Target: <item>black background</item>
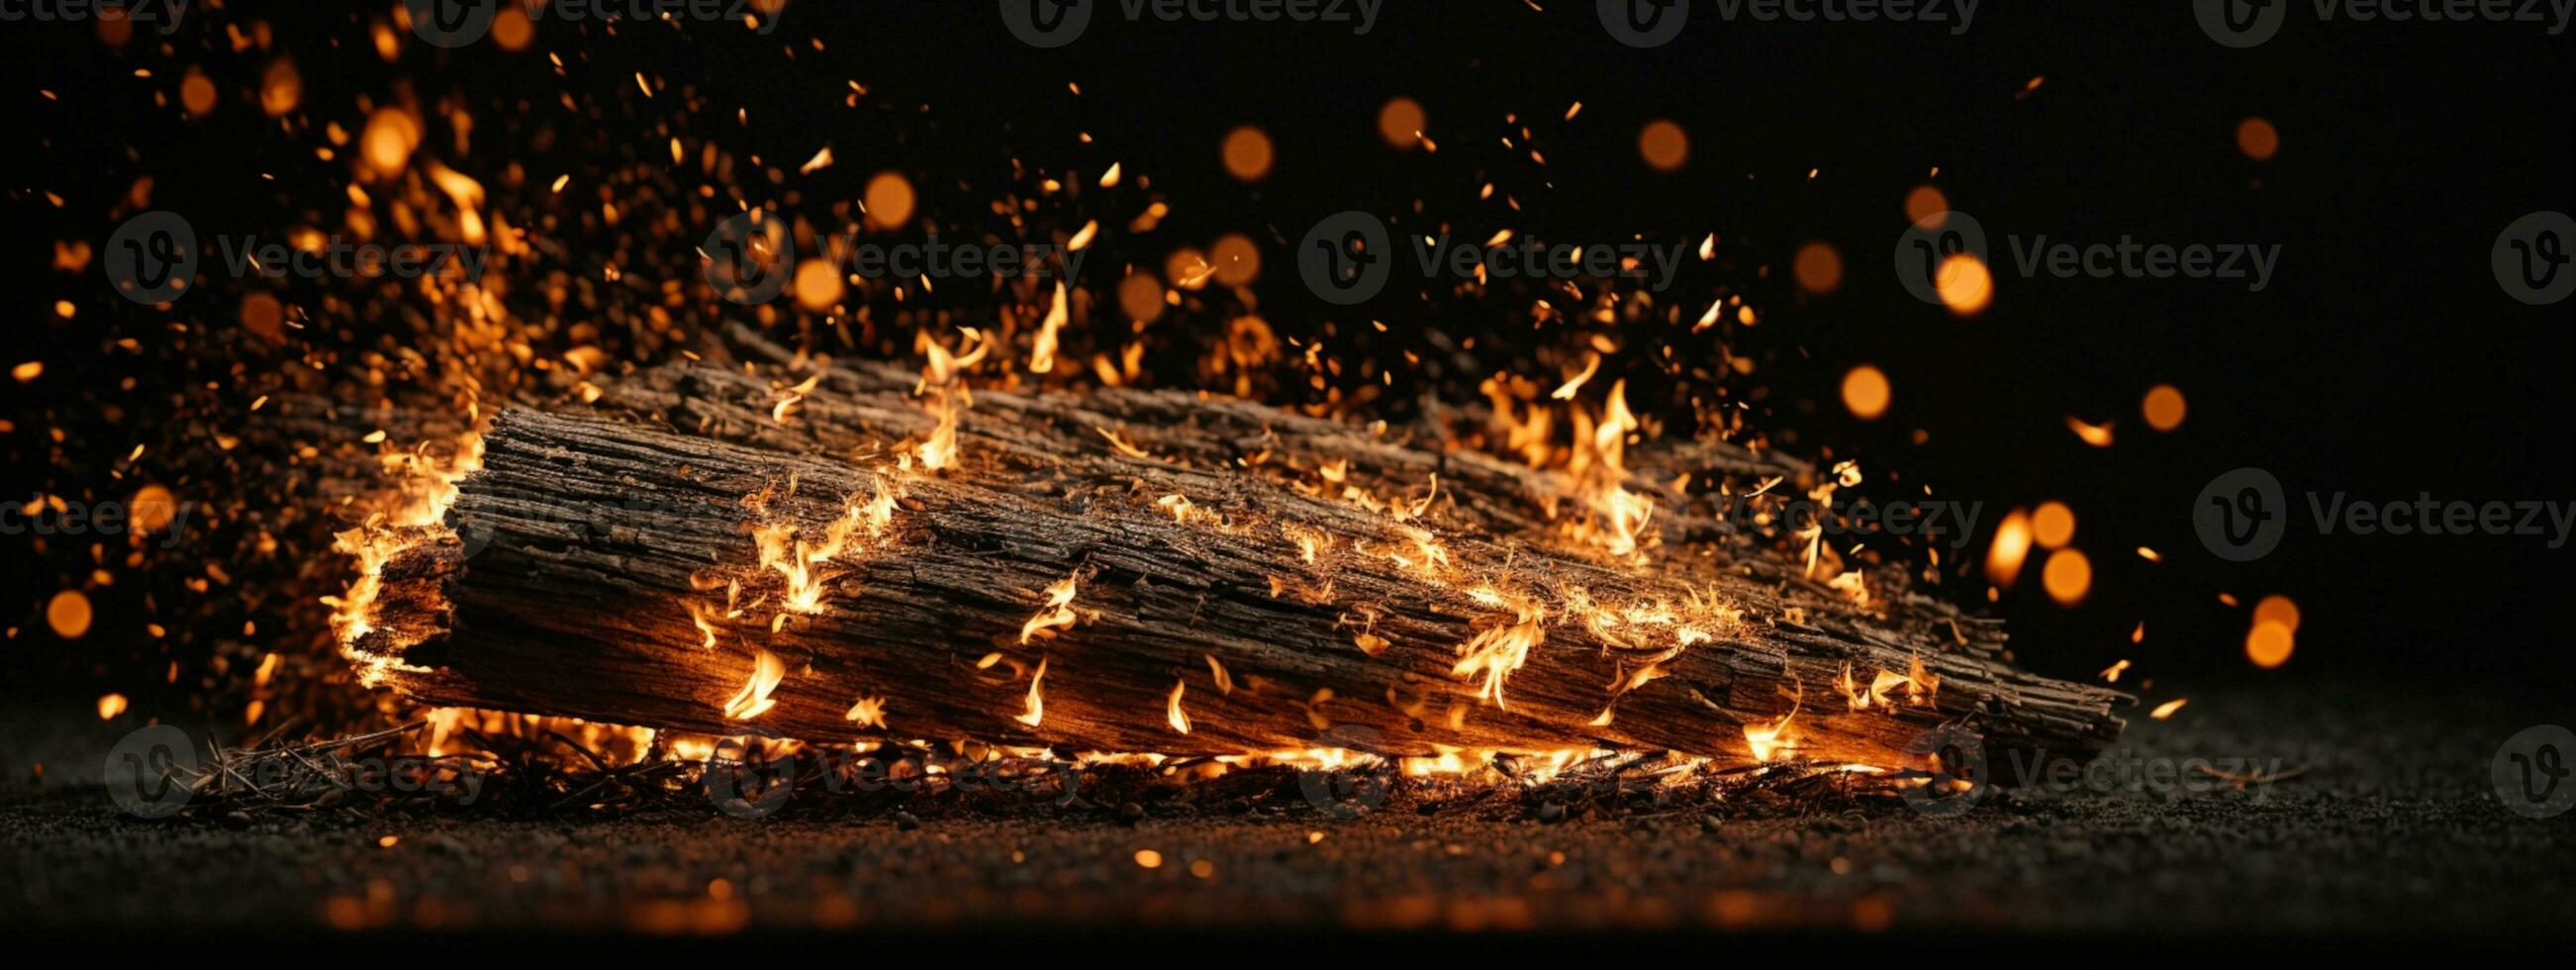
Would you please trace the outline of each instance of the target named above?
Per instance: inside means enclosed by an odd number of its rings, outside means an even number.
[[[800,188],[854,196],[874,170],[913,172],[932,214],[963,221],[1020,158],[1041,169],[1095,171],[1116,160],[1175,202],[1165,241],[1243,232],[1265,242],[1262,312],[1287,332],[1309,332],[1328,311],[1300,289],[1283,253],[1317,219],[1343,209],[1425,213],[1476,239],[1505,224],[1551,240],[1722,237],[1731,279],[1756,298],[1768,405],[1758,421],[1795,450],[1832,452],[1988,510],[2065,500],[2097,572],[2088,602],[2062,610],[2036,589],[2037,560],[2001,602],[2024,660],[2049,673],[2082,676],[2127,656],[2169,696],[2202,679],[2267,678],[2288,688],[2350,673],[2508,691],[2563,675],[2570,551],[2533,537],[2320,537],[2301,520],[2272,557],[2231,566],[2197,547],[2187,506],[2213,474],[2247,464],[2271,469],[2290,487],[2381,499],[2576,500],[2570,439],[2570,304],[2533,308],[2509,299],[2489,274],[2488,250],[2506,223],[2537,209],[2576,210],[2569,172],[2570,40],[2536,23],[2321,23],[2303,2],[2269,45],[2231,51],[2202,34],[2187,2],[1983,2],[1963,35],[1944,24],[1726,22],[1703,9],[1674,44],[1642,51],[1616,43],[1577,0],[1389,3],[1366,36],[1335,24],[1127,22],[1104,0],[1084,38],[1057,51],[1017,43],[985,0],[842,3],[795,0],[767,38],[730,25],[626,25],[611,35],[547,24],[531,52],[407,50],[390,68],[367,45],[364,23],[393,4],[234,4],[190,14],[219,24],[267,16],[304,73],[308,109],[356,121],[348,102],[409,84],[487,105],[575,98],[595,131],[649,158],[669,135],[664,113],[632,105],[637,70],[691,86],[711,106],[695,122],[789,168],[828,141],[842,162]],[[11,105],[10,264],[41,268],[57,238],[106,239],[109,209],[139,170],[155,174],[159,202],[205,223],[275,226],[287,207],[328,205],[346,171],[288,148],[242,105],[197,124],[151,102],[176,76],[133,77],[137,65],[174,63],[140,43],[109,52],[79,26],[11,24],[0,99]],[[2023,279],[2001,271],[1995,308],[1965,321],[1908,297],[1890,268],[1907,190],[1929,180],[1985,225],[2007,270],[2006,237],[2280,245],[2277,278],[2260,294],[2232,281]],[[96,275],[40,275],[8,292],[31,356],[77,374],[119,306]],[[2239,651],[2246,615],[2220,595],[2290,594],[2305,611],[2296,657],[2280,671],[2255,671]],[[44,478],[41,432],[65,403],[60,380],[8,388],[13,477]],[[0,600],[24,652],[67,649],[40,632],[62,563],[35,564]],[[1807,299],[1763,274],[1808,240],[1829,240],[1845,257],[1841,290]],[[1217,160],[1224,132],[1249,122],[1279,146],[1276,170],[1255,186],[1229,179]],[[1878,422],[1851,420],[1834,396],[1841,374],[1865,360],[1890,373],[1896,405]],[[1376,135],[1377,108],[1399,94],[1424,104],[1439,152],[1392,152]],[[1367,347],[1390,356],[1423,330],[1472,328],[1454,308],[1409,305],[1380,313],[1391,335]],[[1665,175],[1638,160],[1638,126],[1661,116],[1691,133],[1690,164]],[[522,157],[538,172],[569,169],[517,133],[487,124],[467,163]],[[2146,431],[2136,403],[2157,382],[2189,394],[2190,420],[2172,435]],[[2278,156],[2257,163],[2235,149],[2237,123],[2267,117],[2283,135]],[[2120,420],[2116,447],[2089,448],[2065,428],[2066,416]],[[257,60],[204,56],[229,93],[256,78]],[[1510,114],[1537,131],[1545,168],[1503,145]],[[221,33],[193,23],[176,38],[179,64],[221,45]],[[1475,199],[1488,180],[1521,202],[1518,214]],[[1950,595],[1981,601],[1982,582],[1953,575]],[[67,325],[44,309],[58,298],[86,307]],[[860,109],[845,105],[851,79],[870,89]]]

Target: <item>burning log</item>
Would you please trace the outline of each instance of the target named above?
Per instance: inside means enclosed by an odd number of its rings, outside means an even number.
[[[1921,763],[1906,747],[1936,725],[1968,723],[1994,748],[2089,752],[2117,737],[2116,692],[2034,676],[2009,664],[2000,628],[1903,589],[1894,569],[1852,589],[1811,581],[1793,557],[1728,551],[1724,524],[1688,514],[1684,497],[1634,483],[1664,514],[1639,538],[1661,555],[1607,549],[1581,532],[1570,478],[1399,435],[1196,394],[1109,389],[1077,395],[966,393],[890,369],[834,369],[790,385],[714,366],[683,364],[610,384],[589,410],[502,412],[446,521],[405,536],[347,642],[365,677],[423,701],[718,734],[756,726],[802,739],[964,739],[1082,751],[1233,755],[1358,745],[1385,754],[1611,748],[1672,751],[1741,763],[1796,756],[1879,765]],[[1632,458],[1711,475],[1810,475],[1804,467],[1732,448],[1697,445]]]

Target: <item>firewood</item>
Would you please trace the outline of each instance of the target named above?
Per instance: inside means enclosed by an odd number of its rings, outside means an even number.
[[[1220,397],[1111,388],[1077,394],[919,389],[920,377],[886,368],[836,368],[799,383],[705,365],[678,365],[620,379],[589,405],[498,413],[446,522],[385,563],[364,630],[349,646],[368,678],[422,701],[707,733],[763,729],[810,740],[959,739],[1080,751],[1231,755],[1339,745],[1410,756],[1457,750],[1658,749],[1742,763],[1791,756],[1884,765],[1922,762],[1908,747],[1937,725],[1965,724],[1996,748],[2085,753],[2117,737],[2123,694],[2024,672],[2004,655],[2002,629],[1907,588],[1901,569],[1877,569],[1863,588],[1827,588],[1791,556],[1766,552],[1641,474],[1632,487],[1658,501],[1651,555],[1604,552],[1565,524],[1580,514],[1570,481],[1411,431],[1353,426]],[[1641,450],[1631,465],[1731,477],[1811,477],[1805,465],[1724,445]],[[953,393],[956,465],[925,468],[919,447],[939,434],[932,405]]]

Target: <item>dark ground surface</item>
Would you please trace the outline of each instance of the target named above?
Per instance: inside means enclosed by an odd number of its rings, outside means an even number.
[[[1926,817],[1891,799],[1835,799],[1804,815],[1719,803],[1541,822],[1534,811],[1390,811],[1345,822],[1291,799],[1231,816],[1160,808],[1131,823],[1106,810],[1017,818],[962,817],[734,820],[700,809],[538,821],[431,813],[140,822],[120,815],[66,763],[32,787],[26,731],[0,747],[12,788],[0,812],[0,923],[14,936],[250,943],[456,942],[461,929],[517,947],[636,945],[619,931],[655,933],[650,952],[766,940],[836,945],[823,931],[864,930],[876,945],[997,946],[1239,944],[1249,947],[1568,946],[1798,946],[1818,937],[1842,952],[1953,943],[2039,958],[2020,944],[2069,942],[2211,955],[2420,946],[2559,950],[2576,918],[2576,813],[2536,822],[2506,812],[2488,777],[2498,745],[2525,725],[2568,721],[2563,706],[2367,690],[2270,691],[2200,696],[2167,723],[2138,719],[2123,746],[2139,756],[2252,757],[2307,771],[2279,784],[2201,794],[1999,792],[1960,818]],[[1457,941],[1449,930],[1524,931]]]

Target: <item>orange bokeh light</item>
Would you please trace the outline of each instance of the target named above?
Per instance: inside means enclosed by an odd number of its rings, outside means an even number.
[[[2295,648],[2295,635],[2290,627],[2275,622],[2258,622],[2246,637],[2245,648],[2248,658],[2259,667],[2270,669],[2279,667],[2289,659]]]
[[[1261,129],[1251,126],[1244,126],[1235,129],[1226,136],[1221,151],[1226,170],[1237,179],[1248,182],[1258,181],[1270,174],[1274,161],[1274,150],[1271,140]]]
[[[2236,131],[2236,142],[2241,152],[2251,159],[2258,161],[2268,161],[2275,156],[2280,146],[2280,136],[2275,127],[2266,119],[2259,117],[2248,117],[2241,122]]]
[[[2043,568],[2043,584],[2049,595],[2061,605],[2072,606],[2082,601],[2089,591],[2092,580],[2092,572],[2089,559],[2076,549],[2061,549],[2051,554]]]
[[[888,171],[877,174],[865,188],[864,199],[868,221],[882,229],[899,229],[910,221],[915,211],[916,199],[914,190],[907,179],[899,173]]]
[[[1845,377],[1841,386],[1841,395],[1846,406],[1855,416],[1865,420],[1873,420],[1883,415],[1891,401],[1892,391],[1890,381],[1882,371],[1874,366],[1865,364],[1853,368]]]
[[[1842,281],[1844,269],[1840,255],[1834,247],[1822,241],[1811,241],[1798,250],[1793,261],[1793,273],[1800,286],[1809,293],[1821,295],[1836,291]]]
[[[1640,134],[1638,144],[1640,155],[1648,165],[1658,171],[1667,172],[1678,170],[1687,162],[1689,155],[1689,141],[1686,132],[1677,124],[1669,120],[1658,119],[1645,125]]]
[[[2142,402],[2142,414],[2148,425],[2156,431],[2171,431],[2182,424],[2187,414],[2187,401],[2180,390],[2170,385],[2158,385],[2147,392]]]
[[[1238,234],[1229,234],[1217,240],[1211,247],[1209,257],[1214,267],[1215,278],[1219,283],[1229,286],[1247,285],[1259,278],[1262,263],[1260,250],[1248,238]]]
[[[1377,120],[1378,129],[1381,136],[1389,145],[1400,150],[1412,150],[1420,145],[1420,133],[1426,129],[1427,117],[1422,106],[1411,98],[1399,96],[1390,100],[1382,107]]]
[[[2077,522],[2076,517],[2069,507],[2059,502],[2052,501],[2040,505],[2032,514],[2031,525],[2034,540],[2043,548],[2060,549],[2070,542],[2075,531]]]
[[[1944,303],[1955,315],[1971,317],[1981,314],[1991,305],[1993,293],[1991,274],[1985,264],[1975,256],[1958,252],[1946,258],[1939,267],[1936,278],[1937,290]]]
[[[46,615],[50,628],[63,639],[78,639],[90,629],[93,617],[92,606],[84,594],[75,590],[63,590],[52,597],[47,606]]]

